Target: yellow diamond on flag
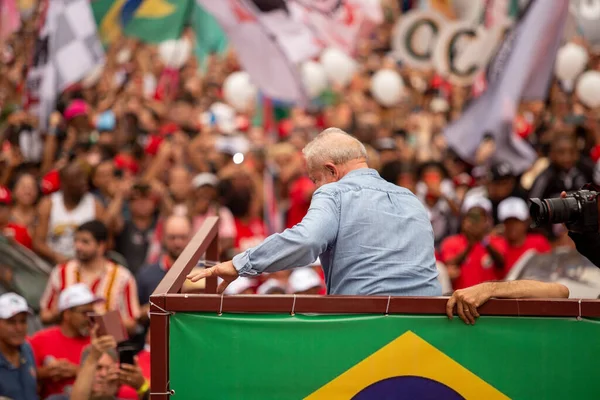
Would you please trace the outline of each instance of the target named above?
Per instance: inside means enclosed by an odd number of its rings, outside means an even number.
[[[400,398],[390,396],[396,393],[403,393],[402,398],[418,398],[471,399],[506,400],[508,397],[412,332],[408,331],[308,396],[305,400],[318,400],[351,399],[360,400],[374,398]]]

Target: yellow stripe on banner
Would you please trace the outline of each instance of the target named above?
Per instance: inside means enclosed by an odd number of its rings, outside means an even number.
[[[307,397],[306,400],[321,400],[350,399],[368,386],[385,379],[401,376],[416,376],[430,379],[443,384],[457,392],[466,399],[507,400],[508,397],[412,332],[408,331],[339,376]]]
[[[110,305],[112,298],[111,296],[114,285],[114,284],[118,270],[117,266],[111,262],[110,266],[111,264],[112,271],[111,269],[109,280],[105,294],[105,310],[107,313],[110,309]]]
[[[99,30],[100,36],[103,43],[110,43],[117,38],[121,36],[122,32],[122,29],[120,21],[120,14],[123,6],[126,0],[116,0],[106,14],[102,19],[100,23]]]
[[[175,12],[176,8],[174,5],[164,0],[147,0],[142,2],[137,10],[136,16],[142,18],[163,18]]]

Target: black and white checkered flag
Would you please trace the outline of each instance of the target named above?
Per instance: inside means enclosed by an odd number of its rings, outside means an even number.
[[[104,50],[97,32],[97,27],[92,12],[89,0],[53,0],[49,2],[44,24],[38,36],[33,62],[28,74],[28,103],[38,114],[41,129],[47,127],[49,115],[55,109],[57,97],[62,91],[83,78],[97,66],[104,63]]]

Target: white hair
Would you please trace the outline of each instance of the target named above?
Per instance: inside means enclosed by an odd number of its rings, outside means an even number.
[[[314,139],[306,145],[302,151],[306,159],[309,169],[316,167],[320,167],[329,162],[335,165],[342,165],[354,160],[362,159],[367,160],[367,151],[364,145],[360,141],[339,128],[332,127],[324,130]]]

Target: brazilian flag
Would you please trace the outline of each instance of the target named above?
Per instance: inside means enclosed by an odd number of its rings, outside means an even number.
[[[178,399],[257,399],[270,400],[295,399],[326,400],[345,399],[404,399],[409,400],[442,399],[482,399],[489,400],[512,399],[599,399],[600,324],[596,321],[567,318],[499,317],[481,317],[475,326],[469,326],[456,319],[451,321],[441,316],[397,315],[309,315],[280,315],[178,313],[171,317],[169,338],[170,354],[170,384]]]
[[[195,33],[195,54],[200,60],[204,60],[211,53],[223,54],[228,47],[228,40],[223,30],[213,16],[207,12],[193,0],[92,0],[91,4],[94,16],[102,42],[107,46],[120,36],[134,37],[144,42],[151,43],[159,43],[167,40],[180,38],[185,26],[190,26]]]
[[[171,39],[179,39],[185,23],[189,18],[190,11],[195,4],[194,0],[93,0],[91,3],[94,16],[97,23],[99,33],[103,43],[108,44],[121,35],[135,37],[145,42],[156,43]]]

